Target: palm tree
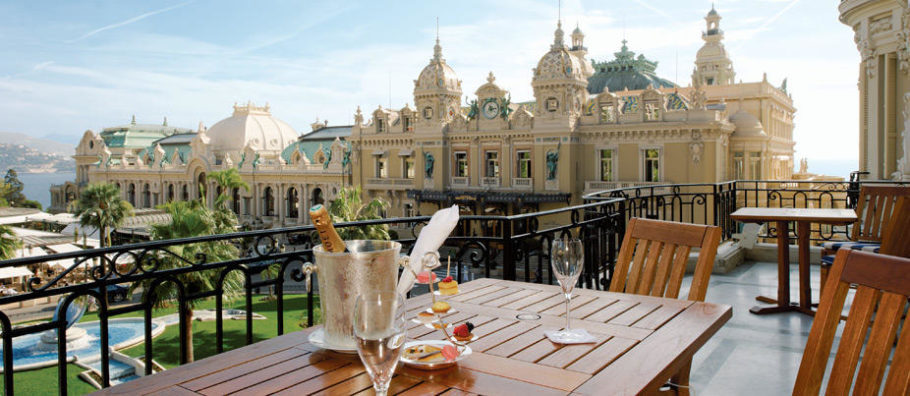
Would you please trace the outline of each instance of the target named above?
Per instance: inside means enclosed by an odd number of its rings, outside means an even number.
[[[99,183],[90,185],[83,189],[79,198],[74,204],[75,208],[74,212],[82,226],[91,226],[99,230],[100,246],[110,246],[110,237],[109,232],[122,224],[124,220],[133,215],[133,207],[126,201],[120,198],[120,189],[110,183]]]
[[[15,257],[16,250],[20,248],[22,244],[20,240],[10,227],[6,226],[0,226],[0,260],[10,259]],[[3,197],[9,189],[9,186],[5,183],[0,183],[0,208],[8,206],[7,202]]]
[[[20,248],[22,244],[17,235],[13,232],[11,228],[7,226],[0,226],[0,260],[7,260],[15,257],[16,250]]]
[[[389,205],[380,198],[374,198],[365,204],[361,197],[361,190],[360,186],[341,188],[336,199],[331,202],[328,209],[334,223],[379,219],[383,219],[383,212]],[[376,224],[363,226],[338,228],[337,231],[343,240],[365,239],[386,240],[390,238],[387,224]]]
[[[236,188],[242,188],[248,192],[250,188],[248,183],[244,181],[236,168],[230,168],[225,170],[212,172],[207,175],[207,179],[215,181],[221,188],[221,191],[214,203],[216,224],[219,229],[223,229],[229,226],[232,232],[237,222],[236,215],[228,207],[227,203],[231,198],[231,192]]]
[[[151,224],[150,235],[153,240],[162,240],[193,237],[229,232],[234,226],[220,227],[217,223],[214,212],[206,208],[201,200],[187,201],[174,201],[160,206],[171,216],[171,223]],[[166,270],[191,266],[186,260],[195,261],[197,256],[204,254],[208,263],[233,260],[238,257],[240,251],[229,241],[223,240],[175,245],[167,247],[172,254],[163,254],[156,257],[159,263],[158,270]],[[217,289],[217,281],[221,274],[221,268],[180,274],[175,276],[184,287],[187,294],[196,294]],[[177,286],[171,282],[166,282],[156,287],[152,296],[153,306],[157,308],[172,306],[179,296]],[[183,318],[186,324],[184,337],[187,341],[185,346],[188,362],[194,361],[192,319],[193,311],[201,301],[195,300],[187,300],[188,307]],[[243,291],[244,277],[237,271],[231,271],[226,276],[222,285],[223,295],[227,300],[233,299]],[[145,293],[149,293],[152,279],[134,283],[131,287],[131,292],[141,287]]]

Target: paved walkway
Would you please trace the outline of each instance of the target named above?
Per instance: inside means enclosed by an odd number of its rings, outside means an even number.
[[[812,323],[812,317],[797,313],[785,313],[760,316],[749,313],[749,308],[760,303],[753,298],[758,295],[776,296],[777,284],[777,263],[747,263],[724,275],[712,274],[706,301],[733,305],[733,317],[695,356],[690,380],[695,393],[699,395],[783,395],[791,393]],[[811,267],[811,284],[813,288],[813,299],[817,302],[819,297],[818,286],[820,281],[818,267]],[[798,296],[798,267],[794,263],[791,267],[791,296]],[[687,277],[682,295],[686,295],[691,277]]]

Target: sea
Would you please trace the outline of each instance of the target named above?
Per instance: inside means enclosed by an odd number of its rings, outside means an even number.
[[[49,188],[53,185],[75,180],[75,172],[59,172],[57,173],[19,173],[18,178],[24,183],[23,192],[28,199],[36,200],[42,204],[45,209],[50,206],[51,198]]]

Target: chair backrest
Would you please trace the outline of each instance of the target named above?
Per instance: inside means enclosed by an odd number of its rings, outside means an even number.
[[[857,285],[856,290],[833,363],[825,394],[848,394],[853,386],[853,394],[867,395],[878,394],[884,381],[883,395],[910,395],[910,323],[902,318],[910,291],[910,259],[847,249],[839,249],[826,284],[807,342],[793,391],[794,395],[815,395],[819,393],[844,305],[851,284]],[[905,322],[894,352],[896,334],[901,322]],[[891,364],[886,380],[883,376],[890,356]]]
[[[903,257],[910,258],[910,196],[900,196],[896,202],[894,211],[883,232],[882,243],[879,253]]]
[[[681,284],[685,272],[690,251],[694,247],[700,248],[697,264],[688,299],[695,301],[704,301],[708,283],[721,237],[721,229],[717,227],[637,218],[630,218],[617,260],[611,282],[610,291],[673,298],[678,298]]]
[[[881,242],[884,229],[893,212],[898,197],[910,195],[910,187],[897,185],[862,185],[860,192],[860,196],[856,206],[857,220],[852,230],[851,239],[855,241],[872,242]]]

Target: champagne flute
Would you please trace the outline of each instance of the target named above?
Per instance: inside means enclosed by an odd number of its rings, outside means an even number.
[[[552,244],[551,253],[551,265],[555,276],[562,289],[566,299],[566,328],[555,333],[556,341],[571,342],[585,336],[570,329],[570,303],[572,292],[582,271],[584,259],[583,246],[581,240],[574,238],[570,239],[567,237],[562,239],[555,239]]]
[[[381,396],[386,395],[393,375],[398,363],[403,345],[406,337],[405,302],[401,295],[393,290],[388,291],[370,291],[358,296],[355,306],[353,324],[358,354],[371,378],[376,395]]]

